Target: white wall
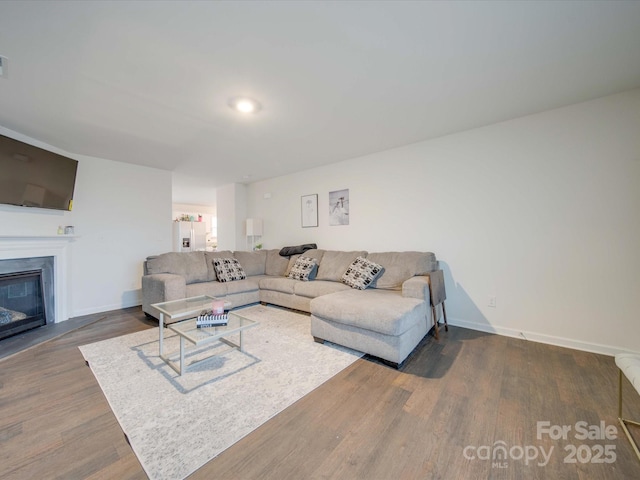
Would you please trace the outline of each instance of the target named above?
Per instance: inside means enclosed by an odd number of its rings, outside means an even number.
[[[217,189],[217,240],[218,250],[246,250],[247,246],[245,230],[246,208],[247,191],[245,185],[237,184],[230,184]]]
[[[74,316],[141,304],[141,278],[143,271],[143,261],[147,256],[172,251],[171,186],[170,172],[125,163],[80,157],[74,207],[74,222],[79,239],[73,246],[73,284],[80,295],[73,293]]]
[[[140,292],[143,260],[150,255],[171,251],[171,172],[117,162],[71,154],[0,127],[0,133],[79,160],[73,211],[69,212],[19,207],[0,206],[0,235],[56,235],[58,225],[74,225],[77,238],[70,243],[70,277],[71,317],[141,304]]]
[[[250,185],[248,189],[248,215],[264,218],[264,249],[313,242],[323,249],[428,250],[435,252],[445,272],[447,287],[447,310],[453,324],[605,353],[639,349],[640,320],[640,90],[633,91],[493,125]],[[350,226],[328,226],[328,191],[350,188]],[[319,228],[300,227],[300,195],[319,193]],[[489,296],[496,296],[497,308],[487,307]]]

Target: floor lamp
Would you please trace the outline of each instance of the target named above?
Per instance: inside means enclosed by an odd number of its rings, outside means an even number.
[[[255,248],[255,237],[259,237],[262,236],[263,230],[263,224],[262,219],[250,218],[246,220],[246,226],[247,246],[249,251],[253,251]]]

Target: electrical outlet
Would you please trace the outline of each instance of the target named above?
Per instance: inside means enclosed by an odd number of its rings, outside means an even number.
[[[496,297],[494,296],[490,296],[488,300],[488,306],[491,307],[496,307]]]

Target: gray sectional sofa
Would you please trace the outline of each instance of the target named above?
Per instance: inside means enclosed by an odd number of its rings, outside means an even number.
[[[371,253],[364,251],[339,251],[313,249],[305,251],[302,256],[316,259],[317,266],[307,282],[288,277],[299,256],[282,257],[277,250],[170,253],[149,257],[145,261],[142,283],[143,312],[158,319],[159,313],[152,304],[206,294],[228,300],[234,308],[261,302],[311,313],[311,334],[317,342],[330,341],[380,358],[397,367],[403,362],[433,326],[438,336],[437,323],[445,297],[442,272],[438,267],[435,255],[430,252],[393,252]],[[382,273],[364,290],[355,289],[342,282],[343,276],[356,257],[362,257],[383,267]],[[214,268],[214,259],[236,258],[247,278],[231,281],[219,281]]]

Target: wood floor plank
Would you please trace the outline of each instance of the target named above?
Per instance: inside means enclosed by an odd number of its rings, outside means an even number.
[[[640,478],[640,463],[617,424],[617,370],[611,357],[453,327],[442,333],[440,341],[427,336],[399,372],[372,359],[361,359],[275,417],[195,472],[191,479],[399,479],[468,478],[514,479],[524,478],[593,479]],[[134,307],[77,322],[82,327],[35,346],[31,338],[28,350],[0,359],[0,478],[137,479],[147,478],[77,346],[157,326]],[[617,439],[577,441],[573,430],[566,440],[553,440],[547,435],[537,438],[536,424],[541,421],[574,427],[579,420],[595,425],[602,421],[617,428]],[[509,457],[504,468],[480,456],[477,448],[486,447],[489,451],[499,441],[510,447],[554,449],[546,466]],[[590,448],[607,443],[615,446],[615,463],[566,462],[566,447],[586,445]],[[640,419],[640,398],[629,383],[624,384],[624,415]]]

